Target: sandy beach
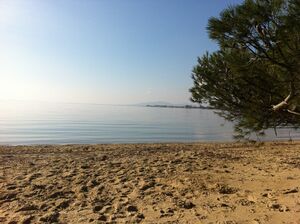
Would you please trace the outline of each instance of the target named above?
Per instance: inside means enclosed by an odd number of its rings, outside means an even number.
[[[62,145],[26,146],[0,146],[0,223],[22,223],[26,224],[33,223],[224,223],[228,224],[241,223],[300,223],[300,142],[269,142],[267,143],[221,143],[211,144],[207,143],[175,144],[119,144],[97,145]]]

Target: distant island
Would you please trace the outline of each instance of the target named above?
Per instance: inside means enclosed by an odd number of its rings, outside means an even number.
[[[152,105],[153,104],[148,104],[144,106],[147,107],[153,107],[168,108],[178,108],[193,109],[212,109],[211,107],[207,106],[201,106],[185,105],[169,105],[161,104],[163,105],[158,104]]]
[[[196,105],[198,104],[192,105],[184,103],[182,103],[174,104],[169,102],[163,101],[153,101],[151,102],[144,102],[136,104],[132,104],[132,106],[149,107],[169,108],[176,108],[193,109],[213,109],[212,107],[208,106]]]

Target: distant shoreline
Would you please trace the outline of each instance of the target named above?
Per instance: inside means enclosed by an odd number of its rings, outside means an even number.
[[[172,105],[145,105],[145,107],[151,107],[166,108],[177,108],[192,109],[210,109],[210,110],[214,108],[210,107],[199,106],[185,105],[180,106]]]

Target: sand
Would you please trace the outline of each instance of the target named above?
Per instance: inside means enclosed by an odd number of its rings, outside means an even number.
[[[271,142],[251,144],[240,143],[208,144],[136,144],[82,145],[10,146],[0,146],[0,223],[114,223],[250,223],[254,224],[265,223],[300,223],[300,142]]]

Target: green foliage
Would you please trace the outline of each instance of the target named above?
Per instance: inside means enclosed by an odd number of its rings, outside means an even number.
[[[198,63],[194,68],[192,75],[195,84],[190,90],[192,94],[191,101],[203,104],[209,104],[218,111],[219,115],[230,121],[234,122],[237,137],[245,137],[254,132],[261,134],[268,128],[282,126],[290,126],[298,128],[300,123],[300,0],[245,0],[243,4],[228,8],[221,12],[219,18],[210,18],[207,29],[210,37],[219,44],[219,50],[211,54],[207,53],[198,59]]]

